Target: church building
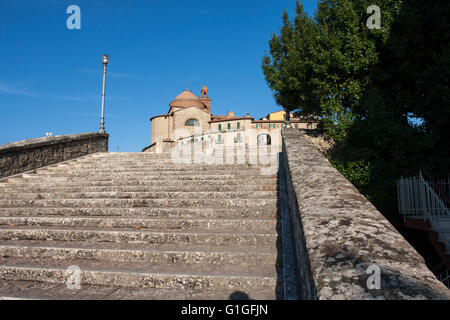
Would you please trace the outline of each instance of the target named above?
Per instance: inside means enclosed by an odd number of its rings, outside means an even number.
[[[203,86],[198,97],[193,93],[187,89],[180,93],[174,100],[169,103],[169,108],[168,113],[151,117],[150,120],[152,124],[152,137],[151,144],[142,151],[159,153],[168,151],[173,147],[180,144],[195,142],[200,142],[214,144],[224,144],[228,147],[234,144],[248,144],[249,140],[245,133],[251,131],[248,129],[255,129],[251,132],[255,132],[261,131],[257,138],[258,143],[271,144],[271,132],[283,128],[285,124],[284,115],[284,111],[278,111],[259,120],[254,120],[247,112],[245,116],[238,117],[231,111],[226,115],[214,115],[211,111],[211,99],[208,93],[207,87]],[[305,129],[315,129],[317,122],[315,121],[307,120],[291,117],[290,121],[293,127]],[[225,139],[225,137],[232,137],[232,139]]]

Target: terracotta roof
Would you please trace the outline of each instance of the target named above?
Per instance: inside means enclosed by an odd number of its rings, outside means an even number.
[[[188,107],[192,106],[201,108],[205,108],[205,106],[197,96],[187,89],[184,91],[175,98],[169,105],[171,107]]]
[[[179,110],[175,110],[171,112],[170,111],[169,109],[169,113],[155,116],[151,117],[150,120],[151,121],[155,118],[160,117],[173,116],[173,114],[179,111],[184,110],[186,109],[177,109]],[[209,114],[211,113],[205,108],[203,108],[201,109],[200,110]],[[184,108],[192,107],[196,107],[194,106],[188,106],[186,107]]]
[[[217,115],[211,115],[212,118],[219,119],[225,119],[226,117],[227,116]]]
[[[229,118],[225,117],[223,118],[217,119],[209,121],[209,123],[222,122],[228,121],[241,120],[252,120],[252,122],[254,118],[248,117],[231,117]]]

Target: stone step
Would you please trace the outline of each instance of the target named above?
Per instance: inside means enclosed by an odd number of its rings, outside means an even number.
[[[69,179],[74,177],[77,178],[83,177],[96,178],[109,178],[113,177],[117,179],[130,178],[160,178],[162,175],[165,179],[167,176],[172,177],[197,177],[219,175],[230,178],[251,178],[260,176],[260,171],[241,170],[239,171],[172,171],[162,171],[164,170],[156,171],[146,170],[130,172],[110,172],[88,171],[84,171],[72,172],[68,171],[54,172],[42,170],[36,173],[21,175],[26,178],[47,178],[64,177]]]
[[[169,180],[188,181],[196,180],[205,181],[212,181],[212,183],[218,180],[251,179],[255,181],[274,180],[277,178],[270,175],[241,174],[237,175],[233,174],[212,174],[198,173],[200,174],[178,175],[146,175],[138,176],[140,175],[130,176],[124,175],[120,176],[115,174],[106,176],[102,175],[94,175],[86,174],[68,177],[63,175],[61,176],[48,176],[32,174],[22,174],[22,177],[28,180],[35,180],[32,182],[67,182],[79,182],[83,183],[86,181],[106,181],[123,182],[124,180],[132,182],[143,181],[151,181],[160,180],[165,181]]]
[[[72,175],[85,174],[112,175],[110,174],[125,175],[136,175],[140,174],[151,175],[159,175],[167,173],[173,176],[179,174],[184,175],[195,174],[193,175],[204,174],[213,174],[217,175],[221,174],[230,175],[247,175],[252,174],[256,176],[260,174],[262,168],[257,168],[238,170],[212,170],[211,168],[195,169],[175,169],[173,170],[154,167],[127,169],[112,167],[98,167],[96,168],[77,168],[63,169],[39,170],[35,173],[26,173],[33,175],[43,175],[58,176],[62,174]]]
[[[162,166],[166,165],[173,166],[211,166],[215,165],[238,166],[246,166],[250,165],[255,167],[267,165],[273,163],[278,165],[279,160],[278,156],[274,156],[270,155],[262,155],[243,158],[238,157],[230,158],[225,157],[212,159],[198,158],[188,158],[183,160],[163,159],[143,161],[141,160],[132,161],[98,160],[83,160],[75,161],[65,164],[60,165],[74,166],[85,165],[94,167],[101,166],[105,167],[120,166]],[[56,168],[52,166],[51,168]]]
[[[61,184],[57,186],[53,185],[47,185],[47,186],[39,184],[31,185],[19,185],[16,183],[11,183],[7,184],[0,184],[0,194],[3,192],[28,193],[59,193],[104,192],[180,192],[190,190],[202,191],[241,192],[245,191],[249,192],[266,191],[277,191],[277,187],[275,184],[267,185],[247,184],[223,185],[215,185],[199,184],[194,186],[192,185],[181,185],[177,184],[167,185],[129,186],[114,185],[108,186],[65,186]]]
[[[137,154],[139,153],[131,154],[93,154],[88,156],[77,158],[80,159],[118,159],[122,160],[137,159],[169,159],[175,156],[210,156],[230,154],[239,155],[243,154],[248,155],[253,155],[262,153],[266,152],[271,153],[277,153],[281,152],[281,148],[255,148],[243,150],[241,149],[230,149],[226,148],[220,149],[221,148],[213,150],[205,150],[207,149],[199,150],[195,149],[187,150],[181,149],[177,151],[168,153],[152,154]]]
[[[65,271],[71,265],[77,265],[81,270],[93,270],[111,272],[150,273],[169,274],[204,275],[218,275],[231,276],[240,275],[260,277],[276,277],[278,264],[276,262],[276,258],[269,263],[259,266],[255,264],[245,265],[236,264],[223,266],[219,263],[218,264],[202,263],[204,264],[190,262],[181,264],[174,263],[171,261],[166,262],[135,261],[132,264],[127,261],[113,260],[77,259],[63,259],[60,257],[35,257],[31,259],[26,256],[2,256],[0,259],[0,264],[4,266],[22,266],[42,268],[60,268]]]
[[[91,163],[100,162],[122,162],[126,163],[139,162],[156,162],[160,161],[177,162],[188,162],[188,160],[197,160],[202,159],[206,162],[210,161],[214,161],[216,159],[232,159],[230,158],[238,159],[242,159],[257,158],[261,156],[279,157],[280,152],[275,152],[269,151],[265,152],[261,151],[259,152],[245,153],[229,152],[231,153],[215,154],[211,155],[205,154],[181,154],[173,156],[163,157],[103,157],[79,158],[72,160],[78,162],[93,162]]]
[[[195,160],[201,163],[206,163],[215,164],[217,160],[233,159],[237,160],[246,161],[250,159],[257,159],[260,157],[268,157],[278,159],[280,154],[279,152],[272,153],[271,151],[266,152],[262,151],[257,153],[247,153],[243,154],[231,153],[226,153],[214,155],[206,155],[202,154],[198,155],[194,154],[183,154],[179,156],[160,157],[156,158],[142,157],[112,157],[94,158],[96,157],[88,158],[78,158],[71,161],[71,162],[96,163],[100,162],[103,163],[126,163],[130,164],[137,163],[150,163],[148,162],[156,163],[164,161],[171,163],[190,163]]]
[[[114,170],[114,172],[123,172],[144,170],[155,171],[161,170],[164,171],[195,171],[210,170],[222,172],[227,171],[253,171],[255,172],[259,170],[261,166],[253,164],[224,164],[220,165],[194,164],[183,164],[163,163],[159,164],[152,162],[147,163],[132,163],[128,164],[116,163],[74,163],[34,169],[34,171],[43,172],[80,171],[78,170],[89,171],[103,171]]]
[[[277,296],[275,291],[266,290],[254,292],[252,295],[231,289],[227,290],[199,290],[187,288],[183,290],[174,289],[148,288],[143,289],[114,286],[98,285],[88,285],[84,284],[80,289],[68,289],[66,284],[56,284],[34,281],[26,281],[0,280],[0,300],[87,300],[189,300],[228,300],[245,299],[268,300],[279,299],[283,296]]]
[[[248,192],[244,191],[233,191],[229,192],[219,191],[188,191],[166,192],[92,192],[70,193],[59,192],[45,193],[19,193],[9,190],[0,191],[0,199],[8,199],[15,200],[24,199],[28,200],[41,199],[122,199],[242,199],[255,199],[259,198],[270,199],[276,199],[277,195],[277,191],[252,191]]]
[[[53,259],[57,258],[66,260],[73,259],[79,259],[99,261],[123,261],[156,264],[206,264],[218,266],[225,265],[258,266],[269,267],[282,262],[275,246],[240,246],[236,248],[230,247],[217,247],[213,248],[203,245],[190,245],[186,246],[176,245],[113,243],[96,243],[55,241],[1,241],[0,246],[0,257],[15,257],[33,259]]]
[[[81,217],[101,217],[105,216],[132,217],[158,217],[189,218],[207,218],[211,219],[220,218],[274,218],[278,216],[277,209],[269,206],[254,208],[247,207],[237,208],[213,208],[209,206],[205,206],[200,208],[160,207],[143,207],[135,208],[113,207],[104,208],[94,207],[87,208],[69,207],[14,207],[0,208],[0,214],[3,216],[23,216],[27,217],[40,216],[58,216]]]
[[[36,226],[43,227],[47,226],[54,227],[87,227],[110,228],[125,228],[140,229],[163,230],[187,230],[192,231],[196,230],[209,231],[250,231],[270,233],[276,231],[277,220],[273,218],[257,219],[235,219],[230,219],[218,218],[213,220],[208,218],[187,218],[183,219],[177,218],[122,217],[64,217],[44,216],[34,217],[12,216],[0,216],[0,226]]]
[[[266,186],[271,187],[277,184],[277,182],[274,178],[264,179],[238,180],[234,178],[228,178],[214,181],[205,179],[201,180],[173,179],[166,180],[162,179],[154,180],[124,180],[120,181],[114,180],[92,181],[66,181],[60,178],[60,181],[53,179],[52,181],[21,178],[9,178],[0,183],[0,188],[17,187],[78,187],[82,186],[91,187],[99,186],[118,187],[154,187],[158,188],[163,187],[183,186],[188,187],[191,189],[196,189],[200,187],[211,187],[211,188],[228,186],[232,187],[237,186],[245,189],[249,186]]]
[[[267,233],[249,231],[231,232],[207,231],[165,230],[153,231],[145,230],[115,229],[111,229],[87,227],[78,228],[74,227],[30,227],[26,226],[14,227],[9,226],[5,227],[0,227],[0,240],[47,240],[51,239],[55,241],[82,241],[105,242],[123,242],[169,244],[206,244],[211,246],[256,245],[269,245],[275,243],[277,239],[277,232]]]
[[[67,282],[69,275],[67,268],[74,265],[81,269],[81,285],[110,285],[133,288],[156,288],[185,290],[183,289],[212,290],[239,290],[253,294],[258,291],[275,291],[282,281],[277,276],[276,267],[255,267],[257,268],[235,266],[193,265],[176,265],[139,263],[115,262],[108,263],[77,259],[71,260],[27,259],[13,258],[0,258],[2,266],[0,270],[0,279],[18,281],[39,281],[48,283],[63,284]]]
[[[192,164],[184,165],[173,161],[170,153],[157,155],[138,153],[97,153],[5,179],[0,180],[0,298],[45,298],[104,299],[108,297],[155,299],[231,298],[237,291],[246,293],[249,298],[279,299],[283,294],[283,274],[277,192],[277,173],[265,174],[267,166],[237,164],[241,155],[231,156],[231,165],[206,165],[194,156]],[[67,266],[75,265],[81,268],[81,290],[70,290],[65,287]],[[244,160],[252,160],[256,154],[248,151]],[[226,155],[219,158],[227,160]]]
[[[206,206],[211,207],[226,208],[251,207],[254,209],[267,206],[276,209],[277,199],[246,199],[242,198],[238,199],[214,199],[214,202],[210,199],[193,199],[189,198],[183,199],[178,198],[172,199],[97,199],[41,199],[37,198],[33,200],[27,200],[23,199],[19,200],[0,199],[0,208],[19,207],[75,207],[79,208],[88,207],[171,207],[195,207],[197,208]]]
[[[239,165],[235,164],[225,165],[175,165],[168,163],[160,165],[156,165],[152,163],[148,164],[132,164],[128,165],[116,164],[106,165],[101,163],[89,165],[80,163],[80,164],[63,165],[52,167],[46,167],[41,169],[37,169],[34,171],[43,172],[77,172],[81,170],[83,171],[112,172],[131,172],[144,170],[153,171],[197,171],[208,170],[210,169],[216,171],[243,170],[256,172],[260,170],[260,166],[249,164]]]
[[[133,154],[123,155],[125,154],[115,155],[110,154],[108,155],[93,155],[77,158],[80,159],[118,159],[122,160],[137,159],[169,159],[173,157],[190,156],[218,156],[227,154],[242,155],[242,154],[249,155],[253,155],[262,153],[266,152],[271,153],[278,153],[282,151],[280,149],[262,148],[260,149],[248,149],[243,151],[242,149],[221,149],[211,150],[185,150],[181,149],[174,152],[161,154]]]
[[[93,175],[109,176],[113,174],[119,176],[138,176],[139,174],[151,176],[168,175],[172,176],[181,175],[200,175],[204,174],[211,175],[229,175],[238,176],[242,175],[247,176],[251,175],[256,176],[260,176],[262,171],[267,169],[270,167],[264,168],[237,170],[213,170],[208,168],[191,170],[190,169],[182,170],[170,170],[151,167],[130,170],[126,169],[119,169],[111,167],[106,167],[102,168],[98,167],[87,170],[83,168],[78,169],[78,168],[65,169],[37,170],[37,172],[25,173],[26,174],[34,176],[38,175],[41,176],[59,176],[63,175],[68,176],[90,175],[95,174]]]

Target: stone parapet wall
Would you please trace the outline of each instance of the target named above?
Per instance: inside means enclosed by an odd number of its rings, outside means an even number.
[[[9,176],[64,161],[72,159],[96,152],[108,152],[108,139],[109,135],[104,133],[83,133],[85,134],[64,135],[24,140],[0,146],[0,178]]]
[[[289,205],[301,290],[305,299],[450,299],[450,291],[440,282],[426,266],[424,260],[417,252],[386,219],[345,177],[341,175],[299,130],[292,128],[283,130],[283,153],[287,182]],[[373,273],[378,267],[380,271],[380,288],[369,289],[367,281],[377,277]]]

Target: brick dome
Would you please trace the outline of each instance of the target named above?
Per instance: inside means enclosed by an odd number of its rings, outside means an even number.
[[[175,98],[169,105],[171,107],[189,107],[194,106],[200,108],[205,108],[205,105],[200,100],[197,96],[187,89],[184,91]]]

